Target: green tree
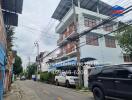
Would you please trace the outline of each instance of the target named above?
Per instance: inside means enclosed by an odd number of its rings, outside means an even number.
[[[15,75],[20,75],[23,71],[22,62],[21,58],[17,55],[15,57],[15,63],[13,65],[13,71]]]
[[[37,66],[35,63],[34,64],[27,66],[27,75],[30,80],[32,77],[32,75],[36,74]]]
[[[132,56],[132,26],[130,25],[128,25],[123,23],[119,23],[119,29],[116,34],[117,39],[120,46],[127,54],[131,54]]]

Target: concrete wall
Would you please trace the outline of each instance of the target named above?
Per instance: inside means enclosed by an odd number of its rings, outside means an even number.
[[[48,71],[49,67],[49,64],[46,63],[50,60],[48,59],[52,59],[56,57],[57,57],[57,55],[53,53],[53,54],[50,55],[43,59],[43,62],[41,62],[42,70],[43,72]],[[45,56],[50,52],[44,52],[46,53],[42,56]]]
[[[119,47],[118,42],[117,40],[116,43],[116,48],[112,48],[106,47],[105,42],[105,38],[103,37],[98,40],[99,42],[99,46],[87,45],[83,46],[80,48],[81,58],[90,57],[97,59],[100,63],[104,63],[117,64],[124,63],[123,55],[122,53],[122,49]],[[79,33],[85,30],[88,30],[88,27],[85,27],[84,24],[84,14],[88,16],[88,15],[92,16],[91,15],[94,17],[97,17],[101,19],[105,19],[109,17],[104,15],[103,15],[95,13],[96,12],[92,12],[81,8],[76,8],[79,15],[78,31]],[[96,33],[102,35],[109,33],[109,31],[106,31],[102,29],[104,28],[101,28],[94,30],[91,32]],[[86,40],[86,36],[82,36],[84,37],[80,38],[80,43],[85,42],[85,43],[82,44],[86,44]],[[113,29],[114,31],[117,27],[117,25],[114,25]],[[111,33],[113,34],[109,34],[112,36],[114,36],[114,33]],[[82,45],[81,43],[80,45]]]

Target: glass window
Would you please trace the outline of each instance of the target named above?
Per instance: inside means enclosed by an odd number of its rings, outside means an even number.
[[[115,38],[113,37],[107,37],[106,35],[105,40],[106,47],[115,48],[116,48]]]
[[[71,25],[70,23],[69,30],[69,34],[70,34],[75,30],[75,26],[73,22]]]
[[[87,27],[93,27],[97,25],[96,22],[96,20],[94,19],[90,19],[92,18],[85,17],[84,20],[84,25]]]
[[[104,26],[104,30],[107,31],[111,31],[109,32],[113,31],[113,25],[107,24],[105,25]]]
[[[131,74],[132,74],[132,73],[125,69],[116,69],[116,77],[119,78],[128,78],[128,75]]]
[[[123,54],[124,60],[124,62],[132,62],[132,56],[131,56],[128,54]]]
[[[98,37],[98,35],[94,34],[87,34],[86,37],[86,43],[89,45],[99,46]]]
[[[104,69],[101,74],[101,77],[108,77],[113,78],[115,74],[114,73],[114,72],[113,68],[106,68],[108,69]]]

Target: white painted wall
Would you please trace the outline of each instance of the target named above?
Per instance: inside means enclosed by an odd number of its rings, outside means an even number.
[[[58,56],[54,53],[53,53],[42,60],[44,61],[41,63],[42,69],[43,72],[48,71],[49,66],[46,62],[50,60],[48,59],[52,59]],[[49,52],[47,51],[43,56],[47,55]]]

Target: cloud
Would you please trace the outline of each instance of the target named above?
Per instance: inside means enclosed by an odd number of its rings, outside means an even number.
[[[51,38],[46,38],[49,37],[53,37],[51,36],[56,34],[55,33],[53,29],[55,29],[55,26],[52,27],[52,31],[48,31],[53,33],[49,33],[51,34],[45,35],[47,34],[40,31],[41,29],[43,32],[45,27],[46,29],[47,25],[51,19],[51,17],[54,11],[60,0],[37,0],[39,1],[33,0],[24,0],[23,10],[23,14],[21,15],[19,15],[19,26],[16,28],[15,33],[16,33],[15,35],[16,39],[14,41],[14,45],[15,43],[14,50],[15,48],[18,52],[18,56],[19,54],[22,58],[23,62],[23,66],[27,65],[29,55],[31,57],[31,61],[34,61],[35,59],[36,53],[36,49],[34,45],[35,40],[36,41],[39,41],[40,47],[40,51],[50,50],[50,51],[54,49],[56,47],[56,43],[57,39],[51,40]]]
[[[61,1],[59,0],[24,0],[23,10],[23,14],[21,15],[19,15],[19,26],[16,28],[15,33],[16,31],[15,37],[18,38],[14,40],[15,44],[14,49],[16,49],[17,50],[19,55],[21,56],[23,61],[23,65],[26,65],[28,61],[28,56],[32,57],[31,58],[31,61],[34,61],[35,59],[36,53],[36,49],[33,42],[38,41],[40,45],[40,51],[50,51],[57,47],[56,45],[57,45],[56,43],[58,36],[55,32],[54,30],[57,23],[58,22],[51,21],[51,17],[58,4]],[[128,4],[132,4],[130,3],[124,3],[125,2],[131,2],[132,0],[117,0],[118,1],[112,0],[103,0],[103,1],[108,3],[112,5],[116,3],[114,2],[118,2],[116,4],[127,6]],[[120,2],[124,1],[121,4]],[[51,23],[51,25],[48,24]]]

